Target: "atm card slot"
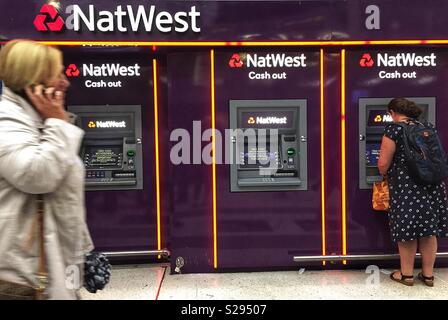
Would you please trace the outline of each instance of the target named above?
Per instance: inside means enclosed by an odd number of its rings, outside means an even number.
[[[279,171],[275,173],[272,175],[275,177],[296,177],[298,176],[298,172],[296,171]]]

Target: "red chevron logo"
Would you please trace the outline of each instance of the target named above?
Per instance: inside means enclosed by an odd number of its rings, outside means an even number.
[[[239,54],[235,53],[235,55],[234,53],[229,61],[229,66],[232,68],[241,68],[244,64]]]
[[[39,14],[35,17],[34,23],[36,30],[44,32],[49,31],[55,32],[56,31],[61,31],[64,25],[64,21],[59,14],[54,6],[48,4],[44,4],[41,9]]]
[[[370,54],[368,53],[364,53],[359,63],[361,67],[373,67],[374,63],[374,61]]]
[[[65,72],[68,77],[78,77],[80,75],[80,71],[75,64],[70,64],[67,68]]]

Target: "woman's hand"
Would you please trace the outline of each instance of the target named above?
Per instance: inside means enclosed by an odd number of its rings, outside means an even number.
[[[43,119],[44,120],[51,118],[61,119],[62,120],[67,121],[67,117],[64,108],[64,93],[60,91],[55,91],[55,88],[52,87],[44,89],[43,85],[38,85],[33,88],[29,87],[25,88],[25,91],[33,105]]]

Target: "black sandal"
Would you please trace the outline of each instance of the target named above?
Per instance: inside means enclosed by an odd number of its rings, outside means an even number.
[[[434,287],[434,276],[428,277],[424,276],[422,272],[420,272],[417,277],[420,280],[427,286],[432,287]]]
[[[414,280],[414,276],[408,276],[401,274],[401,271],[400,273],[401,277],[402,278],[396,279],[393,275],[400,271],[396,271],[390,274],[390,278],[394,281],[402,284],[408,286],[413,286],[414,283],[413,278]],[[412,279],[412,281],[409,281],[405,279]]]

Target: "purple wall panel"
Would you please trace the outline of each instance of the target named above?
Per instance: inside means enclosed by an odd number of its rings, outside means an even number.
[[[340,163],[341,155],[341,144],[340,140],[341,132],[340,120],[341,108],[340,100],[341,86],[340,75],[341,71],[340,62],[340,50],[335,49],[331,50],[325,50],[324,59],[324,105],[325,111],[324,115],[325,119],[325,173],[326,195],[326,237],[327,255],[336,254],[341,254],[342,250],[342,239],[341,196],[341,167]]]
[[[308,191],[245,193],[229,193],[229,165],[217,165],[218,270],[285,267],[294,266],[293,255],[321,255],[319,52],[318,48],[242,48],[234,49],[221,48],[216,50],[216,126],[221,131],[228,128],[228,108],[230,99],[308,99]],[[147,3],[137,0],[127,1],[132,5],[156,5],[159,10],[175,11],[188,9],[194,4],[201,13],[201,33],[119,32],[107,33],[65,30],[59,33],[44,33],[34,30],[33,21],[44,1],[27,0],[13,3],[0,2],[0,34],[8,38],[28,38],[44,40],[200,41],[244,41],[417,39],[448,39],[447,23],[443,12],[448,12],[448,2],[443,0],[422,1],[412,0],[377,0],[381,15],[381,30],[367,30],[365,26],[365,8],[372,3],[366,0],[327,1],[154,1]],[[211,127],[210,58],[208,49],[177,49],[161,50],[158,57],[159,75],[159,103],[162,210],[162,247],[170,249],[173,267],[177,257],[183,257],[186,263],[181,272],[213,272],[212,185],[212,167],[205,164],[173,165],[170,160],[170,149],[175,143],[169,142],[171,130],[182,128],[192,133],[193,121],[202,121],[202,131]],[[97,249],[107,251],[152,250],[157,248],[156,225],[152,67],[153,52],[148,48],[126,47],[93,48],[85,47],[65,47],[65,64],[117,62],[142,65],[142,77],[126,79],[122,89],[84,88],[82,78],[74,78],[67,99],[68,104],[141,104],[143,112],[144,189],[137,191],[86,192],[88,221]],[[350,48],[347,53],[346,123],[347,165],[347,233],[349,254],[370,254],[395,253],[396,249],[390,238],[385,214],[371,211],[371,190],[360,190],[358,184],[358,99],[362,97],[435,96],[437,100],[437,121],[443,141],[448,142],[448,131],[442,126],[448,115],[448,98],[444,85],[447,81],[448,50],[444,48],[420,47],[386,48],[390,53],[403,52],[437,53],[437,68],[420,68],[418,79],[378,79],[378,68],[360,68],[359,61],[363,53],[375,54],[383,49],[364,48]],[[341,228],[340,51],[340,47],[325,47],[325,106],[326,216],[327,254],[341,254]],[[229,58],[236,50],[248,52],[305,52],[310,56],[308,68],[289,72],[288,80],[247,80],[247,70],[235,70],[228,67]],[[96,10],[114,10],[118,2],[100,0],[95,2]],[[442,239],[439,251],[448,251],[448,242]],[[91,1],[81,0],[76,2],[84,9]],[[412,67],[400,71],[415,71]]]
[[[151,53],[148,49],[130,48],[87,48],[76,47],[64,49],[64,64],[76,63],[79,67],[82,63],[100,64],[105,63],[117,63],[133,65],[137,62],[141,67],[141,77],[120,78],[123,84],[123,88],[84,88],[84,81],[90,77],[69,78],[71,84],[67,96],[67,105],[128,105],[137,104],[142,106],[142,130],[144,183],[143,190],[115,191],[86,191],[86,203],[88,224],[97,250],[108,251],[149,250],[157,249],[155,191],[154,129],[153,106],[152,71],[152,62]]]
[[[347,130],[346,134],[347,150],[347,188],[348,254],[396,253],[396,246],[392,243],[389,233],[387,214],[373,211],[371,204],[372,190],[359,190],[358,156],[359,152],[358,103],[358,98],[411,97],[436,97],[436,112],[437,122],[443,142],[448,145],[448,132],[443,126],[448,115],[447,103],[448,99],[447,93],[444,87],[439,85],[447,82],[447,76],[445,70],[448,63],[448,53],[446,49],[430,50],[426,49],[378,50],[371,50],[360,49],[348,51],[346,59],[347,66],[346,115]],[[437,67],[382,67],[362,68],[359,63],[363,53],[370,53],[375,61],[377,52],[383,53],[387,52],[391,55],[398,53],[413,53],[425,55],[435,52],[437,56]],[[396,70],[400,72],[417,72],[417,79],[379,79],[378,74],[381,69],[392,73]],[[439,251],[448,250],[446,239],[442,240]]]
[[[169,175],[170,187],[169,191],[173,199],[170,223],[171,263],[173,272],[175,267],[175,261],[177,257],[183,257],[186,263],[181,272],[209,272],[213,270],[213,235],[212,204],[212,171],[211,166],[203,164],[185,164],[173,165],[170,161],[170,170]],[[176,129],[186,129],[193,137],[193,121],[201,121],[203,131],[211,127],[210,63],[209,51],[191,52],[168,54],[168,66],[169,126],[170,133]],[[170,142],[171,147],[177,142]]]
[[[284,51],[278,49],[269,51],[256,50],[246,51],[261,55],[265,53],[278,53],[295,54],[304,52],[307,56],[307,68],[247,68],[233,69],[229,67],[229,61],[234,51],[218,51],[216,55],[216,91],[217,129],[222,132],[229,127],[229,100],[299,99],[307,99],[308,151],[308,191],[268,192],[250,192],[230,193],[230,165],[217,165],[217,202],[218,226],[218,268],[286,267],[294,265],[293,255],[321,255],[320,175],[320,142],[319,51],[290,50]],[[287,72],[287,80],[249,80],[248,75],[249,71],[264,72]]]

